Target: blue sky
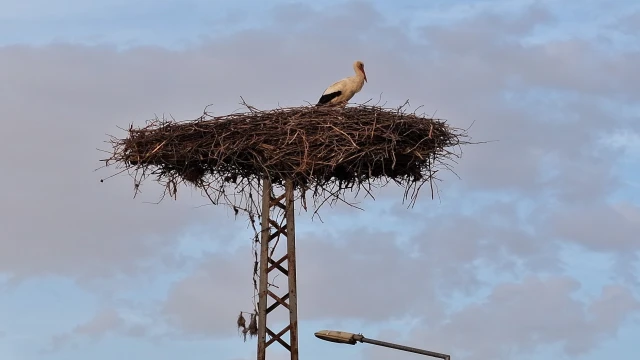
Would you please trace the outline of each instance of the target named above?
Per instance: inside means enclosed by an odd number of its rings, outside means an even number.
[[[219,113],[234,111],[241,95],[260,108],[310,101],[333,81],[348,74],[355,56],[367,63],[369,81],[355,102],[382,95],[393,104],[409,99],[462,128],[470,125],[473,138],[499,141],[466,148],[454,174],[445,174],[435,201],[424,191],[413,209],[401,204],[401,192],[390,186],[375,201],[361,198],[365,213],[346,208],[324,209],[322,223],[301,212],[298,222],[301,356],[310,360],[332,357],[361,359],[416,358],[367,345],[348,347],[315,340],[312,333],[325,327],[363,333],[370,337],[451,353],[454,359],[508,358],[593,360],[608,357],[631,358],[640,332],[640,261],[640,161],[640,128],[637,66],[640,6],[631,1],[412,1],[386,2],[224,1],[0,1],[0,112],[5,133],[0,136],[0,151],[13,155],[0,160],[0,167],[10,175],[0,182],[8,190],[0,207],[2,295],[0,299],[0,358],[9,360],[158,358],[250,360],[255,354],[255,340],[244,343],[234,330],[235,316],[251,306],[251,229],[225,209],[209,206],[197,192],[184,189],[178,199],[153,206],[160,188],[148,183],[142,198],[132,199],[131,182],[125,175],[99,185],[106,172],[93,172],[103,154],[94,151],[116,129],[164,113],[192,119],[210,102]],[[286,358],[276,351],[270,359]]]
[[[326,1],[322,3],[287,1],[273,1],[268,3],[244,0],[236,2],[188,0],[140,1],[135,4],[125,1],[100,1],[88,2],[73,0],[53,2],[46,1],[3,1],[1,43],[6,44],[46,44],[52,42],[76,42],[87,43],[112,42],[121,47],[150,44],[179,49],[204,37],[214,37],[249,28],[257,29],[271,24],[274,20],[267,14],[278,6],[305,3],[327,12],[340,12],[345,2],[338,0]],[[444,25],[484,10],[494,10],[506,16],[516,13],[532,1],[432,1],[425,5],[423,1],[409,0],[396,3],[379,1],[373,2],[389,23],[400,24],[409,32],[412,27],[427,25]],[[587,1],[576,3],[561,1],[541,1],[562,21],[554,26],[539,29],[538,34],[541,38],[593,37],[596,30],[615,22],[620,17],[631,13],[635,10],[633,2],[617,0],[605,3],[601,1]],[[628,40],[627,46],[634,43]]]

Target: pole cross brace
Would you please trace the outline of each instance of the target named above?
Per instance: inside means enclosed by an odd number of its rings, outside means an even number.
[[[257,360],[266,360],[266,349],[272,344],[277,342],[290,352],[290,360],[298,360],[298,331],[295,241],[294,204],[294,188],[291,180],[285,180],[285,192],[277,197],[272,196],[273,189],[270,179],[263,179],[262,192],[261,224],[259,274],[258,315],[258,339]],[[268,314],[280,306],[289,310],[289,324],[276,334],[268,326]],[[269,274],[276,269],[287,277],[288,291],[282,296],[278,296],[269,289]],[[270,254],[270,243],[283,235],[287,240],[285,255],[275,261],[271,256],[280,242],[276,241]],[[284,217],[280,219],[272,218],[272,210],[283,209]],[[289,332],[289,341],[284,341],[283,336]],[[268,305],[269,298],[275,300],[272,304]],[[287,261],[286,269],[282,264]],[[274,215],[279,212],[273,211]],[[268,334],[270,339],[266,340]]]

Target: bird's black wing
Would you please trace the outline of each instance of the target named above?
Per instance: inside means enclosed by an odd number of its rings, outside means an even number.
[[[338,91],[334,92],[322,95],[318,102],[316,106],[318,106],[323,105],[328,103],[335,98],[341,95],[342,93],[342,91]]]

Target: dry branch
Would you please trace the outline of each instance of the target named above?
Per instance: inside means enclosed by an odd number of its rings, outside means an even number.
[[[404,200],[410,198],[413,205],[422,185],[433,181],[438,168],[450,168],[450,161],[460,156],[452,151],[454,147],[467,143],[465,130],[450,127],[444,120],[430,118],[405,111],[404,107],[390,109],[377,106],[361,105],[342,109],[338,108],[307,106],[260,111],[244,103],[249,112],[218,116],[205,112],[198,120],[178,121],[156,118],[140,128],[129,127],[126,139],[111,137],[112,155],[105,161],[106,165],[114,163],[134,177],[136,192],[143,179],[151,175],[174,197],[180,184],[188,183],[204,191],[214,204],[224,200],[236,209],[246,209],[252,202],[251,193],[259,188],[260,180],[268,175],[274,184],[282,184],[284,179],[291,178],[302,195],[311,190],[317,207],[328,201],[344,200],[346,191],[367,191],[392,181],[405,189]]]

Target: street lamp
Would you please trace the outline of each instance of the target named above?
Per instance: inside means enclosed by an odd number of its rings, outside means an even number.
[[[396,344],[366,338],[361,334],[355,334],[341,331],[327,330],[323,330],[315,333],[315,336],[320,339],[331,342],[354,345],[358,342],[367,343],[386,347],[409,352],[435,357],[445,360],[450,360],[450,355],[414,348]]]

